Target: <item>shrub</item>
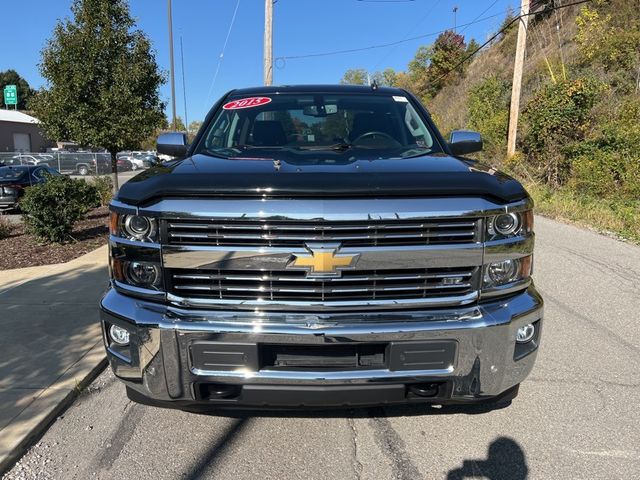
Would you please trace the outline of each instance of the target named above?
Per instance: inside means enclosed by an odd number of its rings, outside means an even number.
[[[571,174],[571,163],[568,154],[575,145],[584,139],[591,125],[590,112],[594,105],[598,96],[605,87],[601,82],[590,78],[577,78],[544,86],[535,93],[523,111],[523,146],[540,178],[553,186],[565,184]]]
[[[622,101],[618,111],[609,113],[609,119],[603,119],[599,125],[589,137],[574,148],[572,166],[573,173],[572,184],[575,188],[603,197],[615,196],[632,200],[640,198],[640,99],[634,95]]]
[[[64,176],[51,176],[45,183],[28,188],[21,202],[21,206],[24,221],[29,231],[45,241],[62,243],[72,239],[71,233],[76,222],[82,219],[87,211],[99,204],[98,192],[95,186],[83,180],[74,180]]]
[[[486,152],[492,156],[502,153],[506,150],[506,142],[509,112],[509,101],[510,87],[508,83],[495,75],[480,82],[470,89],[468,102],[469,112],[469,127],[482,133]]]
[[[96,188],[100,203],[101,206],[105,206],[109,204],[109,203],[113,197],[113,182],[110,176],[97,176],[93,178],[93,183]]]
[[[11,232],[14,230],[15,226],[8,220],[4,217],[0,215],[0,240],[4,239],[10,236]]]

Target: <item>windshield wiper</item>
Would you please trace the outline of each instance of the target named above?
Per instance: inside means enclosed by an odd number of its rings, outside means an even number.
[[[352,143],[341,142],[336,144],[324,146],[319,146],[297,147],[301,150],[318,151],[336,151],[340,152],[348,150],[355,147]]]
[[[229,148],[240,150],[238,151],[247,150],[261,149],[268,150],[272,150],[289,149],[291,148],[287,146],[267,145],[245,145],[237,144],[239,145],[234,145]]]

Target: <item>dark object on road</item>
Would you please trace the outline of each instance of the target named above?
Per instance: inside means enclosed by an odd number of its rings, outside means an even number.
[[[125,184],[111,204],[111,287],[101,302],[102,323],[109,360],[116,375],[125,382],[130,398],[142,403],[193,410],[225,407],[274,408],[307,407],[315,408],[412,403],[461,403],[510,402],[533,367],[541,337],[543,301],[532,284],[533,223],[532,202],[520,182],[462,155],[481,150],[483,141],[476,132],[457,131],[445,142],[418,99],[402,89],[347,86],[288,86],[235,90],[216,103],[193,144],[188,147],[184,133],[162,134],[158,140],[158,153],[181,158],[147,170]]]
[[[50,167],[46,166],[18,165],[20,166],[8,166],[0,167],[0,210],[7,210],[17,208],[20,200],[24,193],[26,188],[45,182],[48,175],[61,175],[58,171]]]

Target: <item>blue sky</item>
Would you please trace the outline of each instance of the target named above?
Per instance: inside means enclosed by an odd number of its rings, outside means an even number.
[[[508,8],[517,6],[517,0],[277,0],[274,6],[274,58],[287,57],[378,45],[442,30],[453,27],[453,7],[458,6],[457,24],[461,25],[472,21],[482,14],[481,18],[492,17],[463,29],[467,39],[472,37],[481,42],[498,28]],[[178,114],[184,118],[182,81],[180,67],[180,35],[183,39],[188,120],[202,119],[214,101],[230,89],[263,84],[262,69],[264,0],[241,0],[215,83],[213,79],[236,5],[238,0],[173,0],[177,106]],[[42,48],[58,18],[69,16],[71,0],[21,0],[3,5],[5,19],[0,30],[0,70],[14,68],[35,88],[44,84],[37,67]],[[276,61],[273,84],[319,83],[337,83],[347,68],[364,68],[371,71],[387,68],[404,69],[418,47],[432,42],[435,37],[431,36],[391,47],[379,48],[353,53]],[[160,66],[168,72],[169,64],[166,0],[130,0],[131,10],[139,25],[152,39]],[[162,89],[162,98],[168,102],[170,90],[168,82]]]

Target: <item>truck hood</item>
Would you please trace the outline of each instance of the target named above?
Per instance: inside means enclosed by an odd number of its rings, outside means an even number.
[[[200,154],[150,168],[131,179],[120,188],[117,200],[132,205],[147,205],[165,197],[216,197],[221,196],[254,197],[386,197],[463,196],[480,196],[504,202],[511,202],[525,198],[527,194],[521,184],[511,177],[475,161],[441,154],[434,154],[404,159],[327,159],[297,163],[278,152],[278,157],[273,159],[238,157],[226,159]]]

